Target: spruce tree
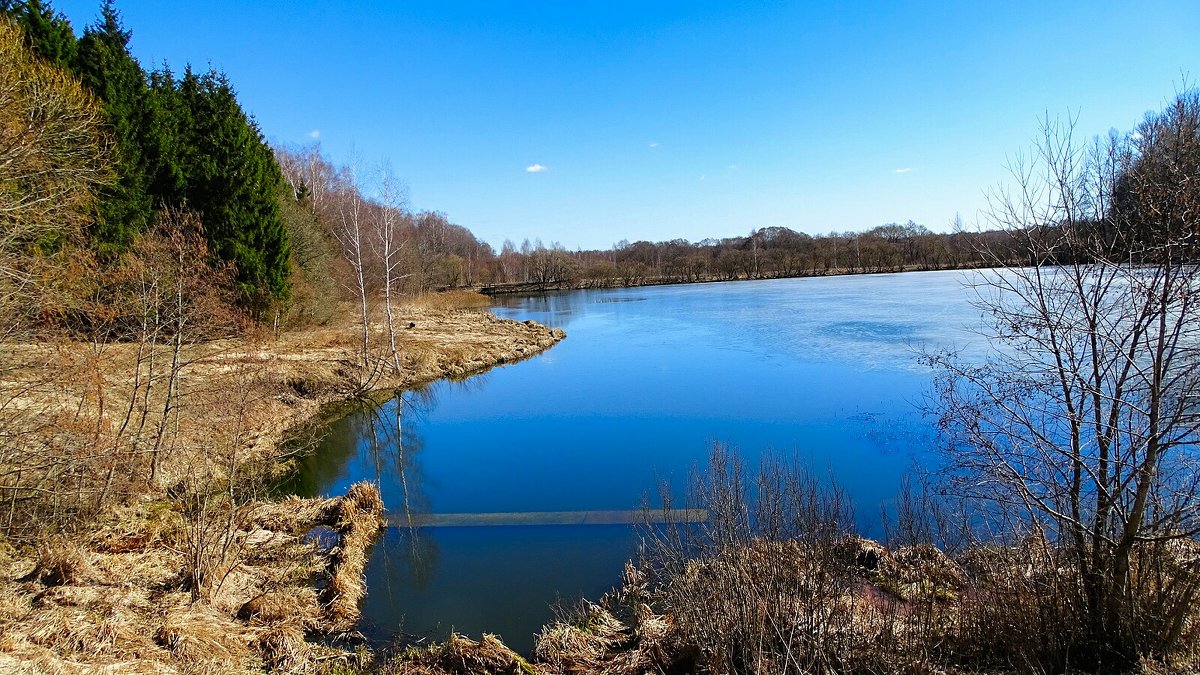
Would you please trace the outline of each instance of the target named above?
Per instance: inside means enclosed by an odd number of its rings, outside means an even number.
[[[99,218],[92,232],[96,247],[101,253],[121,252],[152,219],[153,200],[147,190],[149,181],[147,161],[142,146],[142,136],[147,126],[147,86],[145,72],[129,52],[128,45],[131,34],[123,28],[112,0],[104,0],[99,23],[86,29],[78,45],[77,70],[84,85],[102,101],[107,125],[113,140],[116,182],[100,196]]]
[[[180,85],[180,96],[190,116],[189,138],[182,161],[187,176],[186,205],[202,214],[211,249],[221,258],[236,263],[243,297],[253,309],[263,310],[272,298],[281,299],[287,296],[289,264],[289,240],[280,212],[279,198],[284,188],[281,171],[255,123],[243,112],[225,75],[212,71],[198,78],[189,69]]]
[[[11,17],[24,32],[26,44],[34,53],[58,67],[74,73],[77,44],[75,33],[68,20],[61,13],[55,12],[48,2],[40,0],[0,0],[0,13]]]
[[[186,200],[187,178],[184,160],[188,153],[187,145],[190,141],[188,131],[191,127],[190,112],[181,95],[181,83],[177,82],[172,71],[165,66],[150,74],[145,105],[145,122],[141,130],[140,144],[145,158],[147,169],[147,190],[156,204],[177,207],[182,206]],[[187,77],[191,86],[199,86],[189,67]]]

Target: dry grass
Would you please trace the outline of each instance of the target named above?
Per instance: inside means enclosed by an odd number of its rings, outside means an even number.
[[[66,536],[60,535],[51,537],[37,545],[37,555],[34,569],[25,579],[39,581],[48,586],[55,586],[80,583],[96,574],[91,561],[91,555],[79,541]]]
[[[439,292],[427,293],[416,296],[408,300],[407,304],[414,307],[439,310],[470,309],[483,309],[491,306],[492,302],[488,296],[473,291],[459,290],[453,290]]]
[[[215,672],[241,672],[257,666],[251,649],[253,633],[229,617],[208,606],[195,605],[169,611],[154,635],[154,640],[190,669]]]
[[[531,663],[501,643],[494,635],[486,634],[477,642],[455,633],[446,642],[423,649],[412,649],[383,665],[377,672],[382,675],[547,675],[551,672]]]
[[[359,603],[366,593],[363,574],[368,556],[368,550],[384,523],[382,518],[383,504],[377,487],[369,483],[362,482],[352,485],[335,510],[336,519],[332,524],[341,539],[333,555],[329,581],[322,596],[326,606],[326,627],[329,632],[349,631],[356,625],[360,616]]]
[[[534,654],[537,661],[549,665],[557,672],[572,674],[595,673],[603,672],[605,663],[616,648],[630,640],[632,632],[606,609],[585,601],[574,612],[575,616],[544,628],[538,636]]]
[[[250,511],[255,517],[242,524],[239,536],[254,543],[254,555],[248,556],[210,602],[194,603],[181,586],[182,553],[168,546],[177,533],[149,518],[144,521],[156,536],[134,531],[130,536],[146,544],[141,550],[110,546],[116,540],[109,525],[82,540],[51,538],[38,548],[36,558],[27,558],[1,548],[4,571],[0,584],[0,673],[8,660],[34,672],[78,672],[73,664],[90,669],[113,668],[112,672],[156,672],[217,673],[257,672],[265,668],[281,672],[321,672],[338,665],[362,664],[359,654],[308,642],[309,635],[352,630],[362,592],[362,561],[380,525],[381,500],[374,485],[356,484],[345,497],[268,503]],[[303,533],[319,523],[334,527],[339,534],[338,555],[325,556],[303,541]],[[319,571],[331,579],[327,587],[340,590],[330,598],[321,597],[310,581]],[[128,527],[132,520],[126,512],[113,523]]]
[[[358,484],[343,498],[252,503],[247,495],[212,503],[206,485],[229,485],[231,475],[263,482],[282,471],[282,440],[306,423],[318,419],[324,406],[361,394],[352,308],[340,307],[337,325],[184,346],[176,400],[164,419],[167,384],[151,376],[135,344],[6,345],[0,351],[0,433],[19,432],[20,442],[0,454],[0,529],[9,535],[0,539],[0,672],[258,672],[265,668],[290,672],[319,672],[363,664],[363,655],[307,641],[315,634],[351,632],[357,620],[366,555],[379,525],[382,505],[375,488]],[[386,372],[374,385],[390,389],[415,386],[445,376],[459,376],[535,354],[562,339],[563,333],[533,324],[508,321],[471,309],[488,304],[483,296],[459,293],[427,297],[400,309],[402,373]],[[189,597],[188,551],[214,543],[232,550],[206,572],[214,580],[200,603]],[[327,524],[339,533],[339,545],[329,552],[304,542],[303,534],[315,524]],[[156,428],[169,430],[156,480],[148,480],[147,464]],[[221,506],[218,519],[197,520],[196,506]],[[158,345],[156,378],[169,355]],[[377,321],[370,330],[378,345],[385,331]],[[319,594],[311,582],[321,574],[328,580]],[[57,538],[38,535],[48,528],[67,533]]]

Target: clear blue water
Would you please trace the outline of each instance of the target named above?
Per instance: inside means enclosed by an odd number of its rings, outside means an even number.
[[[918,409],[932,378],[917,362],[919,348],[957,348],[970,354],[986,347],[973,331],[980,322],[957,273],[936,272],[725,283],[577,292],[498,300],[497,315],[565,328],[569,338],[542,355],[457,382],[443,381],[404,396],[397,443],[395,400],[373,411],[359,411],[332,425],[322,448],[305,462],[294,489],[305,494],[337,494],[359,479],[379,480],[386,505],[393,514],[636,509],[663,479],[681,487],[692,467],[705,464],[713,441],[729,444],[750,460],[767,449],[795,453],[820,473],[830,472],[855,500],[860,527],[871,533],[909,467],[928,460],[934,430]],[[372,552],[362,630],[377,642],[398,633],[441,638],[452,629],[472,636],[492,631],[519,650],[530,649],[534,632],[553,619],[551,603],[598,596],[618,581],[623,563],[634,551],[635,533],[625,526],[522,526],[516,527],[390,528]]]

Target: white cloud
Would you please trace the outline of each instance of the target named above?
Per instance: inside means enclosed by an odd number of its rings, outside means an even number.
[[[738,168],[736,164],[732,164],[728,166],[728,169],[731,170],[736,171]]]
[[[894,173],[898,174],[902,174],[911,172],[914,170],[910,167],[906,167],[902,168],[894,169]]]
[[[648,143],[649,148],[656,148],[659,146],[659,142],[653,141]]]
[[[318,139],[320,135],[320,131],[316,129],[315,129],[310,132],[309,132],[308,136],[313,139]]]
[[[548,169],[546,166],[536,163],[525,168],[525,172],[534,173],[543,172]]]

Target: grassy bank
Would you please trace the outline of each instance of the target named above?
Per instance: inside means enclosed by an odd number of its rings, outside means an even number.
[[[423,297],[400,308],[397,318],[404,328],[396,339],[401,369],[378,367],[379,354],[371,354],[365,379],[350,307],[327,325],[273,334],[266,331],[188,345],[59,343],[5,345],[0,366],[2,427],[8,439],[0,468],[0,527],[0,672],[299,672],[341,671],[362,667],[370,658],[353,640],[367,549],[379,528],[381,506],[376,488],[357,484],[346,496],[325,500],[267,500],[267,489],[287,468],[293,430],[315,424],[328,405],[370,394],[361,385],[391,390],[469,373],[534,355],[561,340],[564,333],[535,324],[501,320],[481,309],[487,299],[468,294]],[[318,524],[330,529],[330,536],[309,541],[304,535]],[[382,326],[372,326],[371,336],[381,338]]]

